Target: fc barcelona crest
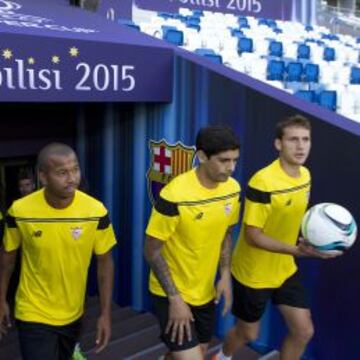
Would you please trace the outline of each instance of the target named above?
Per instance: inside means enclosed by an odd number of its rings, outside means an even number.
[[[153,206],[161,190],[170,180],[178,175],[191,169],[193,165],[196,150],[194,146],[186,146],[180,142],[173,144],[168,143],[163,139],[158,142],[150,140],[149,144],[150,154],[150,167],[147,174],[148,184],[148,191],[149,197]]]

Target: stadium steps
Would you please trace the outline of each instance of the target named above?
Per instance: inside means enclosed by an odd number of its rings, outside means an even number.
[[[99,313],[98,298],[89,298],[86,305],[82,335],[81,340],[81,347],[88,360],[157,360],[158,357],[166,353],[166,349],[159,339],[159,327],[156,319],[151,313],[138,313],[128,307],[122,308],[113,304],[112,313],[112,336],[108,346],[104,351],[97,355],[93,351],[96,333],[96,324]],[[0,360],[21,360],[17,335],[14,326],[0,344]],[[234,360],[264,360],[254,351],[249,348],[243,348],[234,356]],[[212,356],[219,350],[221,343],[215,338],[210,345],[206,360],[210,360]],[[270,357],[265,360],[277,360],[277,357]]]

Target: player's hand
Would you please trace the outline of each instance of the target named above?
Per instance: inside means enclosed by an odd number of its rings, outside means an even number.
[[[323,259],[331,259],[336,257],[342,254],[342,253],[335,254],[333,253],[328,253],[319,251],[313,246],[305,239],[300,237],[297,246],[297,256],[304,257],[313,257]]]
[[[98,319],[97,323],[96,344],[95,349],[95,353],[98,353],[102,351],[107,345],[110,339],[111,335],[111,319],[109,314],[105,315],[101,315]]]
[[[217,304],[220,302],[222,295],[224,299],[224,304],[222,312],[222,316],[226,315],[230,309],[232,304],[232,300],[231,281],[231,277],[230,273],[227,273],[222,275],[216,286],[216,296],[215,303]]]
[[[194,320],[194,318],[190,308],[183,300],[179,294],[174,296],[169,296],[169,316],[167,325],[165,331],[166,334],[170,333],[172,343],[177,341],[178,345],[182,345],[185,335],[189,342],[192,338],[191,329],[191,324]]]
[[[11,326],[10,316],[10,312],[9,307],[7,302],[1,302],[0,305],[0,340],[7,334],[8,330]]]

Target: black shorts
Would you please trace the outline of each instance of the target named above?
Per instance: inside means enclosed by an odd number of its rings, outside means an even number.
[[[195,321],[191,323],[191,341],[189,341],[185,335],[182,345],[180,345],[176,342],[171,342],[171,333],[165,334],[165,330],[168,322],[168,314],[169,302],[167,297],[163,297],[152,295],[155,314],[160,324],[161,332],[161,338],[170,351],[180,351],[192,348],[202,343],[209,343],[214,333],[216,316],[215,309],[215,305],[214,300],[208,303],[200,306],[195,306],[189,305]]]
[[[255,289],[242,284],[232,277],[233,291],[233,302],[232,313],[238,318],[246,322],[257,322],[263,315],[267,303],[269,299],[276,305],[286,305],[298,308],[309,308],[309,301],[307,293],[301,282],[298,272],[297,272],[289,278],[278,288],[273,288]]]
[[[17,320],[16,322],[18,330],[19,339],[21,354],[23,360],[71,360],[76,343],[79,339],[81,327],[81,320],[78,320],[70,324],[63,326],[54,326],[45,324],[21,321]]]

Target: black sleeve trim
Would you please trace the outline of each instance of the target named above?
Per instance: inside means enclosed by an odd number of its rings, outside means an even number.
[[[170,216],[175,216],[179,215],[178,207],[176,203],[172,202],[169,201],[159,196],[155,204],[155,209],[160,213],[163,215]]]
[[[6,215],[6,224],[8,228],[16,228],[17,226],[16,222],[15,217],[14,217],[10,215]]]
[[[109,227],[110,223],[110,219],[107,213],[105,216],[99,218],[99,220],[97,228],[99,230],[103,230]]]
[[[271,203],[271,192],[260,191],[260,190],[248,186],[247,190],[246,191],[246,198],[251,201],[254,202],[260,203],[267,204]]]

